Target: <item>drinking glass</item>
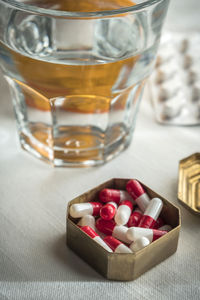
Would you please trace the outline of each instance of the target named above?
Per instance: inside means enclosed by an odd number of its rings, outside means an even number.
[[[16,117],[20,143],[23,148],[38,158],[42,159],[56,166],[91,166],[101,164],[111,159],[123,150],[130,144],[136,120],[136,116],[145,82],[153,68],[156,54],[159,43],[163,22],[165,18],[169,1],[165,0],[136,1],[128,0],[64,0],[0,0],[0,56],[1,68],[10,88]]]

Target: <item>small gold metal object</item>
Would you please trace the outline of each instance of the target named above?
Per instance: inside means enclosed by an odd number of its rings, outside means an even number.
[[[178,193],[178,199],[180,202],[182,204],[193,213],[200,215],[200,153],[196,153],[180,161],[179,166],[179,172]]]

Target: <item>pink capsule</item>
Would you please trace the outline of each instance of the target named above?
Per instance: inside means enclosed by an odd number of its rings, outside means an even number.
[[[154,225],[153,229],[157,229],[164,225],[164,220],[163,222],[162,218],[159,217],[156,221]]]
[[[154,228],[154,226],[159,215],[162,209],[163,205],[163,203],[161,199],[157,198],[153,198],[149,203],[149,204],[146,209],[143,216],[140,221],[138,225],[138,227],[149,228]]]
[[[95,241],[100,245],[106,250],[109,252],[113,252],[112,250],[103,240],[91,227],[87,226],[83,226],[82,228],[81,226],[81,230],[85,232],[88,235]]]
[[[150,199],[146,192],[144,190],[141,184],[136,180],[132,179],[133,180],[129,180],[126,186],[126,189],[128,192],[136,202],[139,207],[140,208],[143,213],[147,207],[149,203]]]
[[[117,204],[114,202],[109,202],[103,206],[100,211],[100,215],[102,219],[106,220],[110,220],[114,217],[117,210]]]
[[[124,200],[128,200],[133,202],[133,200],[132,198],[126,191],[113,189],[104,189],[100,191],[99,196],[100,201],[105,202],[114,202],[118,204],[122,201]]]
[[[72,204],[70,208],[70,215],[74,218],[80,218],[86,215],[89,215],[98,216],[100,212],[101,207],[102,209],[102,204],[99,202],[88,202],[86,203],[80,203]]]
[[[137,227],[130,227],[127,231],[127,238],[130,240],[135,241],[140,238],[143,237],[144,237],[148,238],[150,242],[157,240],[159,238],[167,233],[167,231],[160,230],[154,229],[145,228]]]
[[[132,253],[131,249],[126,246],[121,242],[115,238],[111,236],[108,236],[104,238],[104,240],[108,246],[112,249],[114,253]]]
[[[131,242],[126,236],[127,231],[128,229],[127,227],[122,225],[118,226],[114,221],[115,220],[103,220],[102,218],[98,218],[96,222],[96,227],[99,231],[100,232],[106,235],[111,235],[120,240],[128,244],[132,243]]]
[[[128,227],[137,227],[143,215],[141,210],[139,209],[135,209],[131,215],[127,224]]]
[[[120,203],[115,216],[115,221],[117,225],[123,225],[127,224],[128,221],[130,217],[133,207],[133,206],[132,202],[128,200],[125,200],[121,202]]]
[[[163,230],[168,231],[172,230],[172,227],[169,225],[164,225],[159,228],[157,229],[159,230]]]

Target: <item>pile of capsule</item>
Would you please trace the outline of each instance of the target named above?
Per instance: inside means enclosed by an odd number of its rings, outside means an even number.
[[[164,225],[163,221],[159,216],[163,207],[163,203],[161,199],[157,198],[150,199],[141,184],[136,180],[132,179],[127,182],[126,191],[106,188],[100,191],[99,196],[99,202],[94,202],[71,204],[69,212],[72,218],[81,218],[77,224],[80,228],[94,240],[109,252],[122,253],[130,253],[138,251],[147,246],[152,242],[164,235],[173,228],[169,225]]]

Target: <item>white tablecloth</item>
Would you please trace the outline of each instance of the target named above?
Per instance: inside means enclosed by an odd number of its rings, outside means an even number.
[[[172,127],[158,125],[155,121],[151,105],[147,93],[143,99],[132,144],[128,149],[115,159],[103,166],[95,168],[81,169],[54,168],[32,157],[20,149],[17,137],[14,117],[8,89],[1,75],[0,82],[1,99],[0,120],[0,299],[45,299],[49,300],[62,299],[125,299],[200,299],[200,217],[193,215],[177,202],[178,161],[192,153],[200,151],[200,127]],[[179,243],[178,252],[133,282],[108,282],[65,246],[65,219],[67,202],[71,199],[96,185],[112,177],[137,178],[180,207],[182,215],[182,226]],[[173,23],[178,23],[177,27],[188,29],[188,24],[193,29],[199,27],[200,9],[199,0],[187,1],[174,0],[170,9],[167,26],[171,28]],[[183,13],[188,15],[183,18]]]

